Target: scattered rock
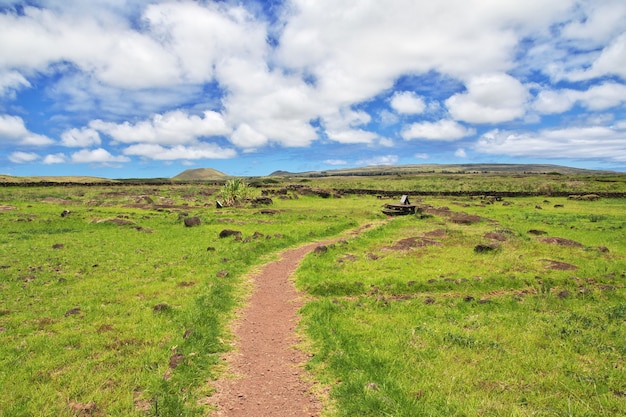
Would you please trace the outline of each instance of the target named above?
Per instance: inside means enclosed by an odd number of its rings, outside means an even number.
[[[474,252],[477,253],[485,253],[494,251],[499,249],[500,247],[501,246],[497,243],[480,243],[482,244],[477,244],[474,248]]]
[[[155,313],[166,312],[171,311],[171,307],[166,303],[160,303],[153,306],[153,312]]]
[[[187,227],[192,227],[199,226],[201,225],[201,221],[199,217],[195,216],[193,217],[186,217],[184,220],[184,225]]]
[[[184,355],[179,353],[171,356],[169,362],[169,367],[170,369],[174,369],[180,365],[183,361],[184,359]]]
[[[222,238],[224,238],[232,236],[241,237],[242,233],[241,231],[234,230],[228,229],[224,229],[219,233],[219,237]]]
[[[468,295],[463,298],[463,300],[466,302],[470,302],[475,300],[476,299],[472,296]]]
[[[64,248],[64,244],[58,243],[54,244],[52,246],[53,249],[62,249]]]
[[[547,263],[545,267],[546,269],[557,270],[577,270],[578,268],[577,266],[570,264],[558,261],[557,261],[546,259],[541,260]]]
[[[568,298],[570,295],[570,291],[566,290],[562,290],[558,292],[556,296],[561,299]]]
[[[328,247],[325,245],[319,245],[314,249],[314,253],[316,254],[320,254],[328,252]]]
[[[435,299],[431,297],[426,297],[424,301],[424,304],[431,305],[429,304],[433,304],[435,303]]]
[[[258,212],[259,214],[274,215],[280,213],[280,211],[279,210],[267,209],[263,209]]]
[[[547,237],[539,239],[541,242],[549,244],[553,244],[561,246],[573,247],[584,248],[584,247],[585,246],[578,242],[571,240],[563,238],[557,237]]]
[[[81,309],[79,308],[74,308],[65,312],[64,316],[67,317],[71,315],[77,315],[81,313]]]
[[[480,220],[482,220],[480,216],[464,214],[465,215],[456,215],[450,219],[452,222],[458,224],[462,224],[467,225],[477,223],[482,221]]]
[[[216,275],[219,278],[223,278],[228,276],[229,274],[230,273],[226,270],[221,270],[217,272]]]
[[[63,218],[69,216],[70,212],[69,210],[63,210],[61,214],[61,218],[62,216]]]
[[[507,238],[504,234],[497,232],[489,232],[482,236],[485,238],[494,240],[499,241],[505,241],[508,239]]]
[[[103,333],[111,331],[114,329],[112,325],[106,324],[104,324],[100,326],[99,327],[97,330],[98,333]]]
[[[355,261],[358,259],[355,255],[351,254],[346,254],[346,255],[339,259],[338,261],[339,263]]]

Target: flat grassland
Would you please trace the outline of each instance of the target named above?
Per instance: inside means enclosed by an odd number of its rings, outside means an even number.
[[[0,416],[161,416],[210,414],[211,382],[223,372],[221,357],[230,348],[228,323],[248,292],[245,275],[285,248],[333,236],[345,230],[384,219],[359,236],[308,256],[296,275],[296,286],[308,294],[301,327],[311,359],[308,366],[316,379],[329,388],[325,413],[338,416],[422,415],[461,416],[541,416],[626,415],[626,292],[626,199],[606,198],[579,200],[549,196],[499,198],[463,196],[419,196],[423,178],[338,180],[260,181],[274,201],[270,206],[215,209],[219,189],[207,184],[50,186],[8,187],[0,189],[0,397]],[[536,178],[494,177],[492,184],[459,175],[454,189],[504,191],[506,187],[548,194],[571,186],[572,194],[625,192],[623,178],[557,176],[541,183]],[[383,203],[396,201],[369,195],[340,194],[345,189],[415,190],[418,214],[387,219],[380,210]],[[445,183],[433,178],[431,188],[445,194]],[[198,217],[199,226],[185,227],[185,218]]]

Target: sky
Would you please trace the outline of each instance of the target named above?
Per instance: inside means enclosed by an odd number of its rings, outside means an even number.
[[[626,0],[199,0],[0,0],[0,174],[21,176],[42,175],[79,175],[109,178],[166,178],[191,168],[213,168],[234,176],[265,176],[277,170],[304,172],[374,165],[485,163],[545,163],[626,172]]]

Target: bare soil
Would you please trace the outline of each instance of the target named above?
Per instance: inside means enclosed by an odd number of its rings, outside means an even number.
[[[295,331],[299,320],[298,311],[303,303],[302,297],[296,290],[290,278],[305,255],[320,245],[314,243],[283,252],[279,260],[266,264],[259,272],[252,277],[253,291],[234,330],[236,339],[234,352],[227,359],[229,377],[217,381],[213,402],[218,409],[213,415],[234,417],[239,416],[288,416],[305,417],[318,416],[322,407],[321,402],[312,392],[312,383],[307,382],[303,365],[307,358],[306,354],[293,346],[300,342]]]
[[[297,248],[284,251],[278,260],[265,264],[260,271],[250,276],[253,288],[247,304],[242,310],[233,330],[235,337],[233,352],[226,357],[228,370],[226,375],[214,384],[216,391],[209,402],[218,408],[212,415],[223,417],[237,417],[241,416],[256,417],[314,417],[319,416],[322,409],[322,401],[313,391],[314,385],[304,368],[308,355],[295,346],[301,342],[296,332],[299,319],[298,311],[304,303],[303,295],[296,290],[291,278],[304,256],[328,245],[346,241],[340,238],[321,243],[311,243]],[[348,233],[354,236],[373,225],[368,224]]]

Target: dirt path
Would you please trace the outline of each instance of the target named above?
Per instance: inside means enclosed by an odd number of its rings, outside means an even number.
[[[217,392],[213,397],[218,410],[212,415],[233,417],[242,416],[256,417],[277,416],[290,416],[305,417],[318,416],[321,409],[321,402],[310,392],[311,384],[302,380],[303,372],[302,365],[306,360],[305,354],[292,346],[298,342],[295,332],[298,320],[298,310],[302,305],[301,296],[295,289],[290,279],[303,257],[321,244],[313,243],[283,252],[279,260],[266,264],[259,273],[252,276],[253,291],[234,330],[236,338],[236,351],[228,357],[228,374],[234,374],[233,378],[222,379],[216,383]]]

